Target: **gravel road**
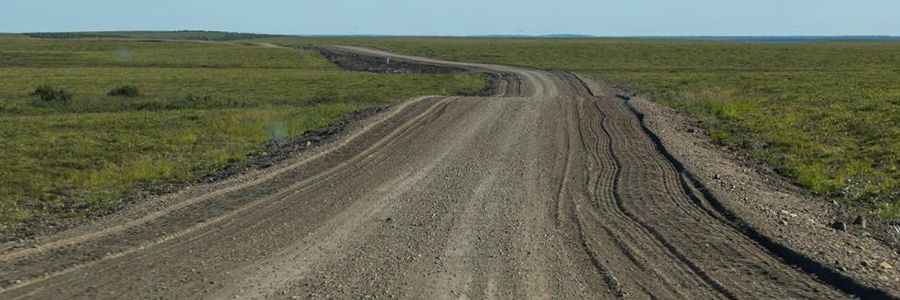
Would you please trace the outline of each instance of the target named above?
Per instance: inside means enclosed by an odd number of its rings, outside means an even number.
[[[226,299],[387,298],[491,298],[760,299],[842,299],[885,294],[860,287],[839,288],[749,234],[721,212],[650,134],[624,97],[594,91],[573,74],[488,65],[455,63],[396,55],[369,49],[343,47],[335,49],[359,54],[498,73],[515,74],[519,81],[505,82],[492,97],[424,97],[406,102],[361,125],[333,144],[273,168],[214,185],[192,189],[101,222],[0,253],[0,299],[83,299],[194,298]]]

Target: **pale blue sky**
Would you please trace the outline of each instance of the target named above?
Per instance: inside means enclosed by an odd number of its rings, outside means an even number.
[[[900,35],[900,0],[756,0],[750,1],[692,0],[448,0],[223,0],[3,0],[0,4],[0,32],[86,31],[105,30],[165,30],[196,29],[285,34],[356,34],[435,35],[524,34],[576,33],[610,36],[631,35]]]

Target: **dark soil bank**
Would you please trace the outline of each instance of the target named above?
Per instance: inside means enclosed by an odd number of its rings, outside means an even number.
[[[461,73],[469,72],[471,71],[463,68],[450,67],[407,62],[402,60],[372,56],[365,56],[353,53],[330,48],[320,47],[316,48],[324,57],[338,66],[346,70],[377,73],[400,74],[438,74]]]
[[[384,74],[442,74],[465,73],[480,73],[486,76],[487,84],[485,88],[474,94],[460,94],[457,96],[494,96],[502,93],[501,88],[506,83],[511,83],[520,80],[517,76],[513,74],[487,72],[479,70],[473,70],[457,67],[452,67],[420,63],[374,56],[366,56],[338,49],[323,47],[312,48],[318,51],[327,59],[336,65],[346,70]]]

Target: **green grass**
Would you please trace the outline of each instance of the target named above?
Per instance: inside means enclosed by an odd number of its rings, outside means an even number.
[[[314,39],[280,39],[278,43],[297,45],[322,43],[363,45],[410,54],[473,62],[496,63],[573,71],[627,85],[659,102],[689,113],[701,121],[715,141],[741,149],[768,163],[781,173],[814,192],[871,208],[886,218],[900,218],[900,110],[900,43],[797,43],[765,44],[627,39],[559,39],[411,38],[372,39],[358,38],[318,38]]]
[[[325,100],[330,101],[361,103],[387,103],[397,98],[410,97],[423,93],[436,94],[470,91],[478,84],[477,77],[458,75],[438,75],[432,76],[398,75],[385,76],[365,73],[355,73],[331,70],[234,68],[199,69],[195,68],[137,68],[95,67],[25,68],[6,68],[0,76],[0,114],[88,113],[145,110],[251,108],[265,106],[294,106],[311,105]],[[35,105],[35,98],[29,95],[37,84],[48,84],[68,89],[75,93],[74,105],[62,106]],[[107,91],[123,84],[131,84],[140,88],[142,95],[134,98],[109,97]],[[204,101],[186,101],[188,95],[212,97]]]
[[[201,68],[270,68],[316,70],[335,70],[334,66],[313,52],[296,52],[283,49],[260,49],[251,45],[201,42],[128,41],[103,39],[87,40],[57,40],[22,38],[9,38],[0,43],[0,67],[122,67]]]
[[[0,39],[0,159],[0,237],[10,236],[27,224],[62,222],[104,214],[118,209],[127,195],[142,187],[149,188],[186,182],[213,173],[229,164],[238,163],[259,152],[273,138],[286,134],[291,137],[334,123],[349,112],[421,95],[473,93],[484,87],[484,77],[474,75],[385,75],[342,71],[314,52],[223,43],[116,41],[110,40],[43,40],[23,38]],[[75,98],[69,103],[49,103],[30,95],[37,86],[46,84],[72,92]],[[110,89],[131,84],[140,90],[140,95],[132,98],[107,96]]]
[[[279,109],[235,109],[179,110],[166,113],[146,112],[124,112],[70,115],[30,116],[0,118],[0,145],[7,155],[0,158],[0,163],[4,166],[0,194],[13,198],[2,201],[12,213],[6,211],[7,222],[25,219],[45,213],[65,214],[64,217],[78,217],[105,212],[118,206],[118,199],[137,185],[172,183],[187,181],[197,176],[211,173],[229,163],[243,159],[272,137],[276,129],[294,137],[307,130],[326,126],[349,111],[361,108],[359,104],[337,103],[307,107],[294,107]]]

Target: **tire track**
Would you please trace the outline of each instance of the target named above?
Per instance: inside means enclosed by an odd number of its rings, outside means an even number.
[[[616,215],[615,210],[611,210],[612,215],[598,213],[602,208],[597,201],[588,201],[587,206],[573,205],[570,218],[577,226],[578,238],[583,252],[588,254],[599,273],[606,274],[606,282],[620,298],[630,293],[624,291],[626,287],[634,293],[643,293],[647,298],[667,294],[664,298],[691,298],[679,292],[675,285],[655,268],[651,268],[639,258],[635,248],[628,246],[624,239],[614,232],[625,233],[635,231],[634,225],[627,225],[628,219],[620,213]],[[598,137],[590,118],[585,118],[584,97],[567,97],[562,100],[570,103],[578,113],[572,118],[580,125],[572,127],[576,136],[571,140],[577,140],[580,147],[579,152],[588,154],[589,160],[578,163],[589,167],[584,171],[586,182],[582,183],[584,186],[582,199],[598,199],[598,194],[604,194],[604,180],[610,187],[613,179],[609,159],[601,158],[598,154],[603,153],[601,143],[609,140]],[[648,275],[634,272],[635,269],[650,273],[663,280],[655,281],[636,281],[632,279]],[[573,207],[592,207],[589,214],[592,218],[588,221],[583,214],[576,211]],[[602,256],[607,262],[616,261],[614,270],[598,260]],[[657,259],[650,264],[664,265],[668,262]],[[582,94],[575,90],[579,87],[573,84],[569,93]],[[632,236],[631,241],[644,239],[640,236]],[[587,234],[586,224],[591,224],[590,235]],[[623,287],[623,282],[616,278],[625,278],[628,282]],[[580,198],[576,195],[571,195],[567,198],[575,200]],[[653,241],[643,241],[644,245],[653,244]],[[565,173],[566,178],[573,176]],[[605,193],[611,193],[608,188]],[[588,235],[592,242],[588,242]]]
[[[640,226],[657,240],[663,247],[683,264],[696,274],[711,288],[726,298],[731,299],[738,299],[735,295],[725,287],[718,281],[714,279],[702,269],[689,259],[667,240],[663,236],[659,231],[643,222],[628,210],[623,203],[623,198],[621,190],[622,170],[622,162],[614,150],[613,142],[617,137],[610,132],[610,125],[608,116],[598,107],[598,111],[602,116],[603,121],[601,127],[609,142],[608,148],[610,157],[612,157],[614,164],[613,186],[612,190],[614,202],[619,211],[629,219]],[[623,136],[617,136],[620,140],[627,138]]]
[[[663,275],[657,268],[649,267],[650,264],[660,266],[678,260],[667,249],[651,238],[652,234],[621,210],[616,199],[615,189],[620,171],[612,147],[612,140],[603,127],[608,120],[604,113],[597,111],[600,117],[598,122],[588,122],[584,126],[588,128],[591,133],[591,138],[597,141],[596,148],[587,150],[595,154],[595,162],[602,165],[601,169],[596,173],[598,177],[591,197],[595,199],[594,203],[601,203],[609,205],[603,207],[604,216],[614,216],[615,218],[607,221],[619,220],[618,233],[629,235],[629,238],[621,238],[605,225],[604,228],[612,238],[613,243],[628,257],[637,268],[653,273],[672,294],[680,294],[669,276],[677,276],[684,280],[694,274],[689,270],[684,270],[679,266],[669,266],[668,276]],[[627,246],[626,240],[637,241],[646,248],[643,253],[654,253],[652,262],[648,263],[643,259],[638,259],[633,246]],[[595,130],[597,126],[601,127],[602,135]],[[583,99],[580,110],[584,111],[583,102],[588,101]],[[583,120],[590,120],[587,118],[579,117]],[[606,155],[601,157],[601,153]]]
[[[676,171],[680,173],[680,181],[688,193],[700,209],[707,211],[710,216],[720,219],[724,217],[725,223],[741,232],[748,238],[760,245],[773,255],[779,258],[788,264],[816,277],[831,286],[848,294],[865,299],[899,299],[884,291],[867,286],[852,278],[846,276],[784,245],[774,241],[769,237],[762,234],[719,202],[715,196],[667,150],[657,135],[648,128],[644,120],[644,115],[634,108],[629,97],[622,97],[628,108],[639,121],[644,134],[648,136],[658,152],[662,154],[674,167]],[[690,191],[699,191],[705,201],[700,200],[698,196]],[[713,211],[700,203],[709,203]]]
[[[741,233],[742,237],[764,249],[768,256],[772,256],[792,267],[800,270],[838,290],[853,296],[865,299],[899,299],[886,292],[863,284],[783,245],[760,233],[754,228],[727,208],[677,159],[671,154],[656,134],[649,128],[644,120],[645,116],[631,104],[631,97],[619,93],[608,93],[615,95],[624,105],[627,113],[633,116],[638,122],[641,131],[652,148],[664,158],[668,167],[678,174],[677,183],[681,188],[682,193],[691,200],[690,204],[707,216],[709,220],[715,220]],[[593,96],[599,93],[575,74],[570,75],[580,82]]]

